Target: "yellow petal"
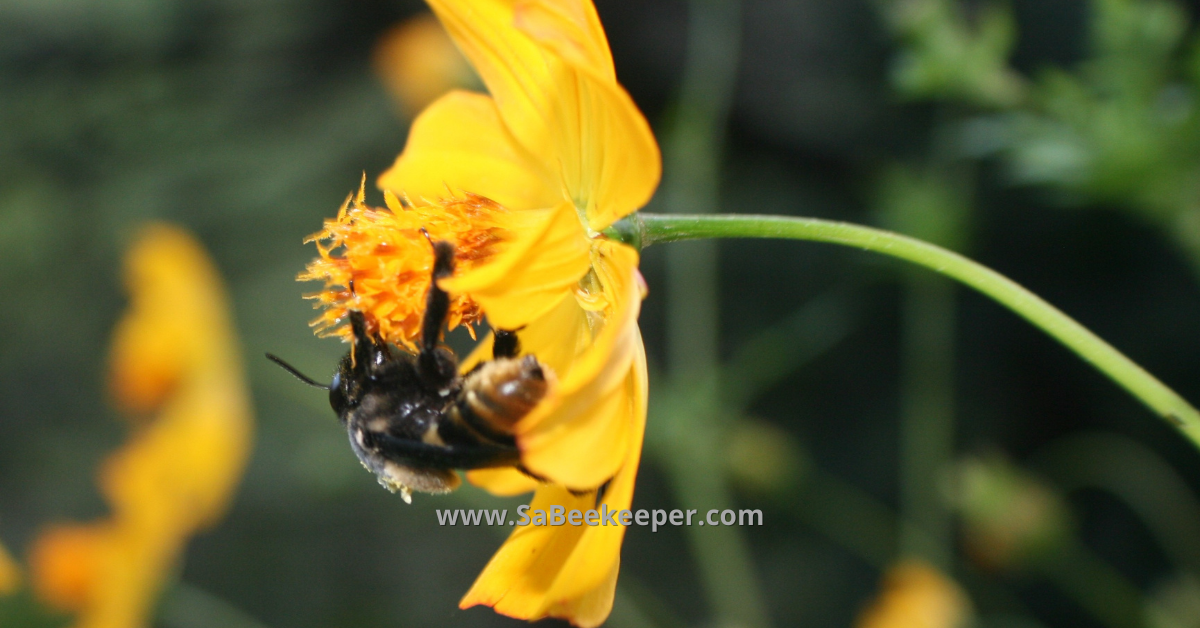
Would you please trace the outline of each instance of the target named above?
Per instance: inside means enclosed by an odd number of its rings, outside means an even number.
[[[521,355],[531,354],[537,356],[540,362],[551,369],[557,378],[565,377],[570,371],[576,359],[592,345],[592,333],[588,324],[587,313],[574,298],[565,298],[558,305],[538,319],[534,320],[519,331]],[[505,496],[516,495],[534,490],[540,484],[528,476],[513,469],[489,469],[469,472],[467,476],[471,482],[497,495]],[[459,368],[464,372],[470,371],[479,361],[492,359],[494,335],[488,334],[468,357],[464,359]]]
[[[526,325],[518,333],[522,355],[534,354],[542,364],[549,367],[557,378],[566,377],[575,361],[592,343],[592,335],[586,312],[574,298],[565,298],[549,311]],[[479,361],[492,359],[494,335],[488,334],[462,363],[459,369],[464,373],[474,367]]]
[[[482,604],[494,607],[497,612],[522,619],[534,620],[548,616],[564,618],[584,628],[601,625],[611,609],[619,563],[619,553],[625,530],[623,526],[563,526],[533,526],[518,528],[498,551],[460,603],[461,608]],[[610,484],[601,503],[597,505],[593,493],[577,496],[558,486],[544,486],[538,489],[530,506],[530,514],[539,509],[549,514],[554,505],[562,506],[564,511],[597,509],[611,511],[630,509],[643,440],[646,414],[646,367],[644,351],[638,351],[631,374],[634,404],[640,410],[634,414],[630,440],[623,454],[623,465]]]
[[[159,407],[175,388],[183,370],[184,353],[180,349],[185,342],[187,330],[181,325],[144,325],[133,316],[126,316],[117,326],[110,355],[110,387],[115,401],[124,409],[135,414],[146,414]]]
[[[553,131],[549,123],[554,117],[554,94],[560,88],[554,77],[554,70],[539,45],[515,28],[513,0],[429,0],[429,4],[475,69],[495,100],[505,124],[523,147],[534,155],[549,155],[554,144]]]
[[[529,476],[512,468],[498,468],[494,469],[480,469],[469,471],[466,476],[470,482],[498,496],[512,496],[527,493],[536,489],[540,483]]]
[[[589,2],[574,0],[522,3],[515,12],[513,0],[430,0],[430,5],[482,77],[494,99],[506,126],[530,154],[549,156],[543,163],[553,165],[571,202],[587,214],[589,226],[596,232],[644,205],[651,197],[661,175],[661,157],[649,125],[625,90],[616,83],[602,29]]]
[[[110,380],[116,398],[125,408],[137,412],[147,412],[160,406],[190,372],[232,364],[237,369],[236,348],[233,344],[228,313],[229,309],[218,274],[201,247],[186,233],[169,225],[157,224],[146,228],[127,255],[125,266],[125,279],[130,295],[130,307],[115,328],[110,360]]]
[[[629,247],[609,242],[598,242],[593,264],[605,295],[612,303],[600,332],[586,351],[575,360],[570,370],[531,414],[517,423],[516,434],[524,465],[535,474],[576,489],[594,488],[611,478],[622,463],[635,413],[640,412],[634,403],[636,396],[630,376],[635,357],[643,350],[637,320],[641,297],[641,288],[636,268],[638,253]]]
[[[616,81],[611,52],[597,13],[591,0],[518,0],[514,8],[514,18],[516,27],[572,65],[589,70],[601,78],[612,82]]]
[[[589,228],[597,232],[645,205],[653,195],[661,176],[661,154],[648,123],[625,90],[614,82],[601,80],[591,73],[580,69],[566,69],[559,74],[559,115],[553,126],[566,192],[577,207],[586,213]]]
[[[519,329],[553,309],[571,294],[575,285],[587,272],[590,261],[590,242],[581,228],[571,204],[563,203],[551,210],[518,212],[516,217],[527,220],[526,224],[513,229],[519,236],[492,260],[473,269],[439,283],[448,292],[467,295],[482,306],[492,327],[510,330]]]
[[[546,208],[562,201],[558,179],[515,143],[501,122],[494,102],[486,95],[462,91],[452,91],[435,102],[414,121],[406,147],[392,167],[379,178],[378,186],[403,198],[434,200],[464,191],[484,196],[509,209]]]
[[[522,354],[534,354],[543,365],[550,367],[560,381],[569,374],[578,357],[592,345],[593,335],[589,325],[587,313],[579,304],[575,298],[566,298],[554,308],[539,318],[529,323],[518,335],[521,343]]]
[[[594,7],[589,0],[524,0],[517,3],[515,13],[517,27],[540,44],[548,55],[562,60],[566,67],[554,75],[558,83],[559,119],[555,136],[559,141],[566,187],[577,206],[585,211],[591,229],[601,231],[612,223],[646,204],[657,186],[661,172],[661,156],[649,125],[630,97],[617,82],[607,41]]]

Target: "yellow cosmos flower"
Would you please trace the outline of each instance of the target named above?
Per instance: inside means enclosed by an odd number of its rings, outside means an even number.
[[[61,525],[48,529],[36,540],[29,556],[34,589],[45,601],[76,614],[76,626],[91,628],[132,628],[149,625],[149,614],[165,580],[171,576],[188,537],[213,524],[223,515],[246,463],[252,431],[251,411],[233,330],[228,317],[229,307],[217,273],[199,245],[181,230],[161,225],[146,229],[126,258],[126,279],[132,298],[130,308],[115,330],[111,359],[111,383],[117,401],[136,415],[153,411],[154,417],[136,422],[129,442],[105,461],[100,472],[100,487],[112,513],[107,519],[86,524]]]
[[[406,20],[387,31],[376,43],[372,56],[374,69],[395,102],[409,115],[414,114],[451,89],[458,87],[467,87],[477,82],[468,64],[434,16],[424,13]]]
[[[972,613],[970,601],[957,584],[926,563],[914,560],[900,563],[889,569],[884,579],[883,590],[877,599],[863,613],[856,624],[857,628],[960,628],[968,624]]]
[[[501,495],[535,490],[532,509],[630,508],[648,408],[645,354],[636,320],[644,290],[636,250],[599,236],[606,227],[647,203],[662,173],[660,153],[646,121],[616,79],[608,44],[594,7],[589,0],[428,0],[431,7],[485,83],[491,95],[454,91],[437,100],[414,121],[405,150],[379,181],[390,210],[370,209],[358,195],[318,236],[321,256],[301,278],[326,280],[326,291],[314,296],[330,308],[314,324],[328,330],[350,309],[365,312],[387,339],[410,347],[417,334],[433,254],[421,230],[456,244],[461,258],[474,242],[487,242],[439,284],[453,295],[450,325],[475,323],[485,313],[491,327],[518,331],[522,348],[554,371],[557,383],[536,409],[514,426],[523,467],[552,483],[540,484],[513,469],[474,471],[469,479]],[[564,617],[583,627],[601,624],[611,609],[624,530],[621,526],[520,527],[497,553],[460,604],[464,608],[481,603],[518,618]],[[490,336],[464,364],[464,369],[491,354]],[[487,206],[479,215],[467,216],[465,206]]]

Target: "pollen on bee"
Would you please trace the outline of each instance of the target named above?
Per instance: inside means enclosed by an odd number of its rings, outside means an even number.
[[[322,313],[310,323],[320,337],[335,335],[347,341],[353,336],[348,324],[343,324],[350,310],[363,312],[384,339],[412,349],[419,338],[434,257],[431,241],[447,241],[455,246],[456,273],[465,271],[493,257],[512,236],[511,215],[504,207],[482,196],[466,193],[436,200],[399,198],[385,191],[386,208],[367,206],[363,187],[357,194],[349,196],[334,218],[326,220],[322,229],[305,240],[316,244],[318,255],[298,277],[300,281],[324,281],[324,289],[306,295]],[[481,307],[466,295],[452,295],[446,329],[465,325],[474,337],[474,325],[484,317]]]

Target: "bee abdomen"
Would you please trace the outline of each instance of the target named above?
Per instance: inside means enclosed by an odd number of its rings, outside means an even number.
[[[459,417],[473,429],[489,440],[500,441],[510,440],[515,423],[530,413],[545,396],[549,386],[550,373],[530,354],[522,359],[498,359],[485,363],[466,377],[460,396],[455,405]]]

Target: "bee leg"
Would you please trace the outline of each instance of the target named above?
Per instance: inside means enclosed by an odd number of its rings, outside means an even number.
[[[358,311],[350,311],[349,316],[354,340],[352,353],[354,368],[368,373],[374,365],[384,362],[391,357],[387,344],[370,335],[368,331],[364,314]]]
[[[431,241],[434,254],[434,260],[422,327],[421,348],[418,358],[418,369],[423,381],[435,388],[440,390],[450,385],[456,377],[457,367],[456,360],[450,352],[438,346],[442,330],[449,311],[450,303],[450,296],[436,284],[438,280],[452,275],[454,268],[454,246],[447,241]]]
[[[498,329],[494,331],[493,356],[494,359],[507,358],[514,358],[518,356],[520,352],[520,343],[515,331],[502,330]]]
[[[449,295],[436,284],[439,279],[451,277],[454,270],[454,249],[453,245],[445,241],[432,242],[434,254],[434,260],[430,286],[426,299],[426,304],[422,328],[422,352],[430,352],[437,347],[441,334],[442,329],[449,311],[450,301]]]

